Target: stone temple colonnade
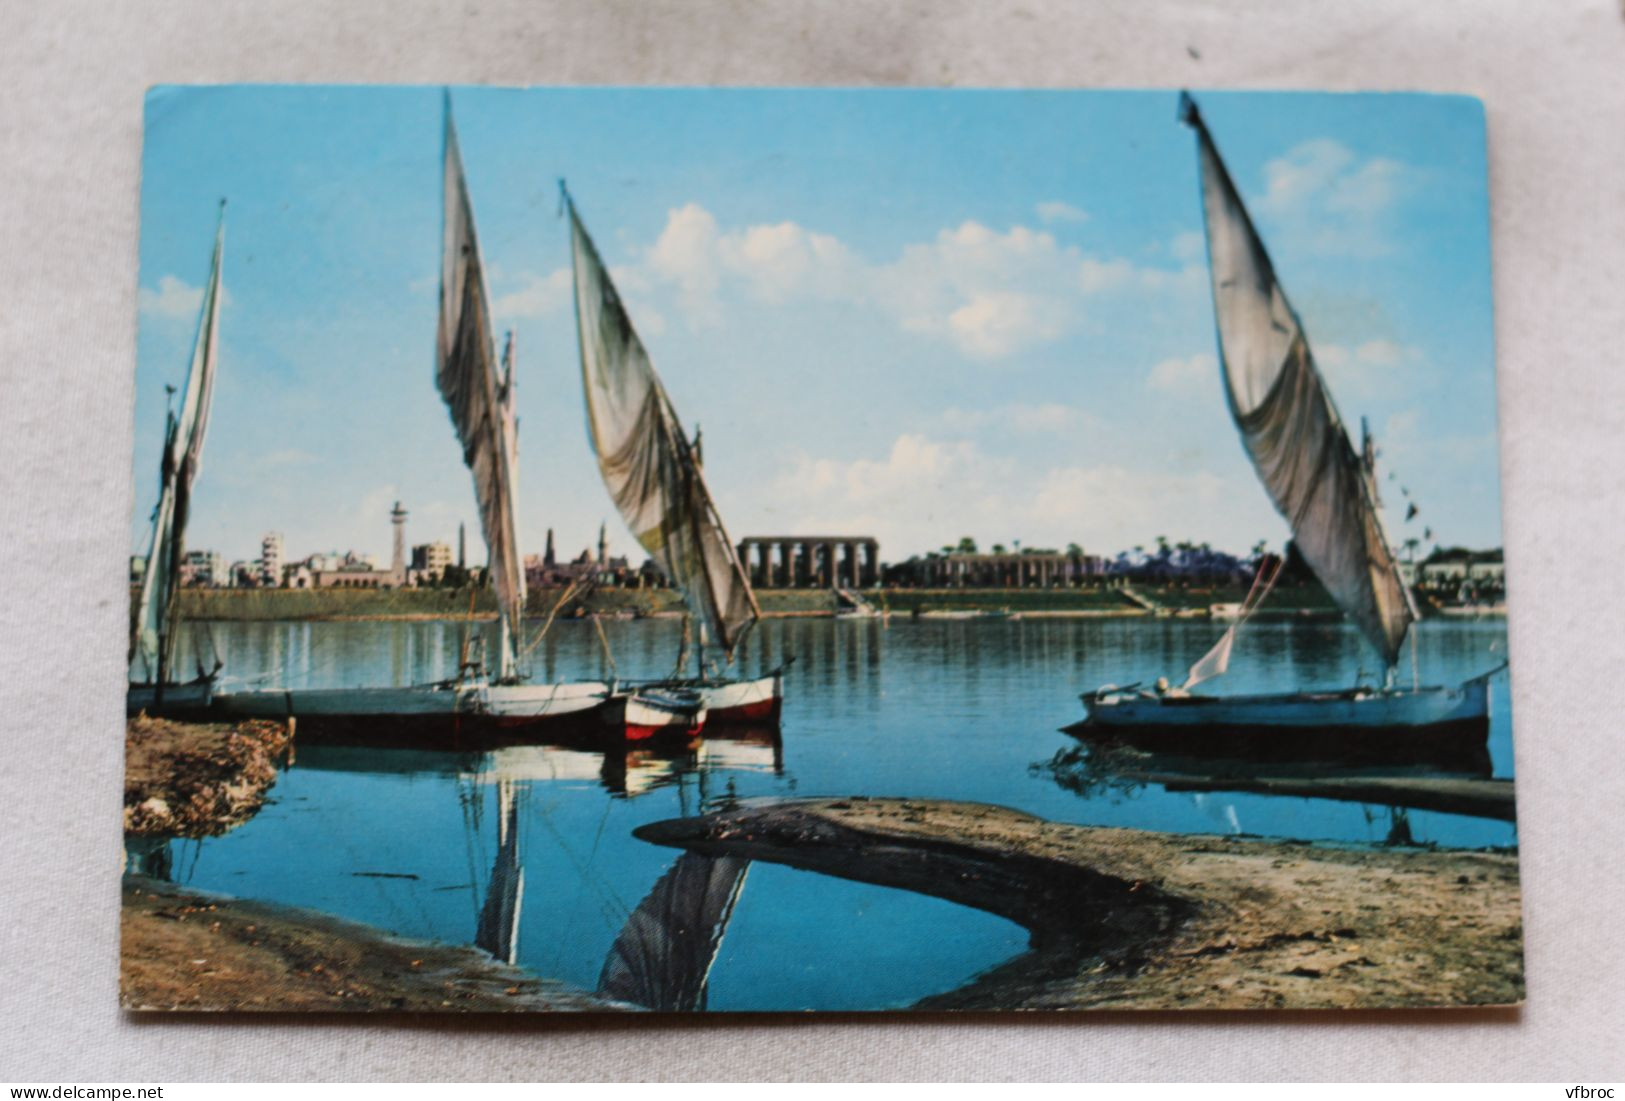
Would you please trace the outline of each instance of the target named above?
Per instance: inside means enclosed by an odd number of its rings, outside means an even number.
[[[739,558],[754,586],[762,588],[861,588],[878,584],[880,567],[877,539],[866,536],[761,536],[743,539],[738,547]]]

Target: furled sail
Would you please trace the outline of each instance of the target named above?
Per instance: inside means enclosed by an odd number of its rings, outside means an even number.
[[[1392,667],[1415,615],[1376,510],[1368,469],[1352,445],[1324,381],[1316,367],[1305,332],[1276,277],[1271,262],[1195,104],[1184,97],[1180,115],[1196,132],[1212,287],[1227,400],[1245,446],[1268,493],[1290,525],[1299,551],[1333,598]]]
[[[491,328],[487,291],[467,187],[448,98],[445,116],[444,153],[444,234],[436,365],[436,380],[464,449],[464,460],[472,474],[488,555],[488,570],[498,599],[500,631],[500,676],[505,680],[516,673],[516,641],[525,599],[525,583],[517,541],[516,503],[517,447],[512,345],[499,369]]]
[[[743,885],[749,862],[741,857],[683,853],[628,918],[606,958],[596,990],[601,995],[661,1012],[705,1010],[709,975]]]
[[[576,308],[589,431],[605,484],[632,533],[684,594],[692,616],[729,656],[760,615],[755,597],[706,486],[696,450],[686,435],[598,252],[570,202]]]
[[[222,200],[208,281],[204,293],[191,361],[180,404],[168,417],[160,470],[160,490],[128,653],[132,671],[160,685],[169,679],[175,644],[174,613],[192,487],[197,476],[207,426],[218,353],[218,323],[221,291],[225,204]]]

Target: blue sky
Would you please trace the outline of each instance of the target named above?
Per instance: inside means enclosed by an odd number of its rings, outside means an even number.
[[[1287,534],[1254,477],[1224,406],[1216,362],[1191,132],[1175,122],[1176,93],[456,88],[451,94],[498,324],[518,333],[521,548],[536,553],[553,526],[563,553],[586,547],[608,519],[612,550],[631,550],[588,451],[570,305],[567,226],[557,216],[557,179],[565,177],[682,417],[703,427],[708,478],[731,534],[873,533],[891,561],[959,539],[1114,551],[1167,535],[1240,551]],[[389,502],[404,501],[411,541],[454,540],[458,521],[469,522],[472,560],[481,561],[471,484],[432,378],[440,236],[441,88],[235,87],[155,90],[148,98],[143,180],[132,548],[143,548],[155,491],[166,382],[179,384],[187,364],[219,197],[229,198],[219,379],[188,544],[253,558],[263,531],[283,531],[292,557],[334,548],[387,553]],[[1380,440],[1390,534],[1485,547],[1500,542],[1484,129],[1477,100],[1434,96],[1197,93],[1210,127],[1256,218],[1347,421],[1367,415]],[[1407,525],[1401,484],[1422,509]]]

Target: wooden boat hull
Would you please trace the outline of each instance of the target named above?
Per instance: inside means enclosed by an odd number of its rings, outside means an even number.
[[[1216,696],[1158,697],[1127,695],[1102,699],[1085,696],[1087,718],[1064,731],[1084,742],[1132,747],[1154,753],[1280,760],[1424,761],[1447,762],[1484,753],[1488,734],[1488,682],[1480,678],[1455,687],[1430,687],[1383,692],[1361,691],[1220,697]]]
[[[753,679],[668,680],[638,684],[639,689],[684,690],[698,692],[703,699],[708,713],[707,724],[777,724],[780,720],[783,701],[783,671],[777,670],[769,674]]]
[[[192,682],[164,684],[160,703],[157,685],[149,682],[132,682],[128,685],[126,708],[127,717],[145,712],[150,715],[168,717],[197,717],[208,713],[215,697],[213,678],[201,678]]]
[[[604,700],[597,712],[600,724],[610,732],[619,733],[627,742],[648,742],[673,739],[690,739],[700,734],[707,722],[708,712],[702,697],[692,692],[674,692],[662,690],[642,689],[615,693]]]
[[[600,681],[578,681],[552,684],[507,684],[491,685],[484,689],[480,706],[500,726],[522,726],[538,721],[583,715],[601,705],[612,688],[608,683]]]
[[[552,727],[583,719],[604,700],[610,688],[605,682],[591,681],[547,685],[511,684],[428,685],[393,687],[263,690],[216,695],[212,713],[225,718],[297,719],[301,736],[439,744],[451,738],[464,745],[486,740],[494,743],[520,736],[538,726]]]

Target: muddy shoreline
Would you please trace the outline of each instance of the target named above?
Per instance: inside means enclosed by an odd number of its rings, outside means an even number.
[[[647,825],[634,832],[644,840],[706,853],[737,855],[876,884],[914,890],[1004,916],[1030,930],[1031,949],[958,989],[925,999],[914,1008],[931,1010],[1060,1009],[1416,1008],[1514,1005],[1524,998],[1517,855],[1497,852],[1375,850],[1064,825],[995,806],[928,800],[850,798],[793,800]]]
[[[374,928],[316,912],[193,890],[129,874],[122,881],[120,1006],[133,1011],[252,1012],[295,1011],[504,1013],[546,1011],[636,1010],[500,962],[478,949],[393,937]]]

